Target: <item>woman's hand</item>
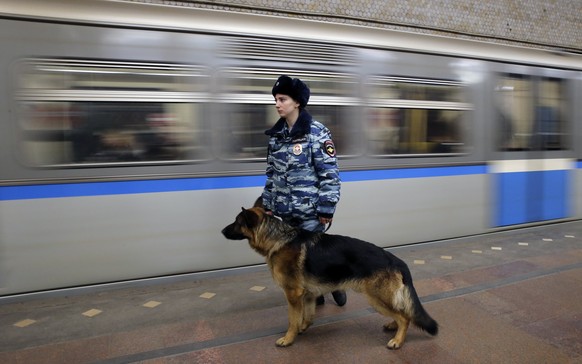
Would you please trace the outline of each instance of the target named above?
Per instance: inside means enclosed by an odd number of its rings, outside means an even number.
[[[329,218],[323,217],[320,216],[319,218],[319,222],[324,225],[326,225],[332,222],[333,218]]]

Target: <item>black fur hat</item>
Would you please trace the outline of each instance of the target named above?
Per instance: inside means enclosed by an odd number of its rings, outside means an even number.
[[[299,103],[301,109],[305,108],[309,100],[310,96],[310,90],[308,86],[298,78],[293,79],[285,75],[279,77],[272,90],[272,95],[281,94],[287,95]]]

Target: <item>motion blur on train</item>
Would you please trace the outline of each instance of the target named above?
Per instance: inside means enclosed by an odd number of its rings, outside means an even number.
[[[312,94],[307,110],[330,129],[338,152],[342,182],[341,198],[330,233],[351,235],[385,247],[425,242],[582,218],[582,56],[442,38],[430,38],[431,49],[406,41],[397,46],[399,33],[368,28],[288,19],[289,35],[270,31],[283,21],[274,17],[135,5],[133,21],[110,21],[120,3],[102,2],[83,17],[74,6],[60,14],[56,1],[49,8],[26,14],[4,9],[0,21],[0,297],[257,265],[263,261],[244,244],[225,240],[219,232],[244,207],[250,206],[263,189],[267,138],[264,132],[278,119],[270,89],[282,73],[306,81]],[[209,16],[215,24],[229,24],[227,29],[202,29]],[[472,53],[466,47],[487,48],[487,54]]]

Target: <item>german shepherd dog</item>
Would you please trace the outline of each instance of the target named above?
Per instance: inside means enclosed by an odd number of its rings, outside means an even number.
[[[283,289],[288,303],[289,326],[285,336],[276,341],[277,346],[284,347],[292,345],[298,333],[302,333],[312,324],[315,312],[315,301],[317,296],[333,291],[350,288],[358,292],[365,294],[370,304],[381,314],[391,317],[395,320],[383,326],[385,331],[396,331],[395,336],[387,342],[388,349],[398,349],[403,345],[409,324],[411,323],[435,336],[438,331],[438,324],[423,308],[413,285],[411,274],[405,262],[388,252],[370,243],[350,237],[309,231],[291,226],[266,213],[262,207],[255,206],[249,209],[242,208],[235,221],[223,229],[222,233],[227,239],[236,240],[248,239],[251,248],[265,257],[275,282]]]

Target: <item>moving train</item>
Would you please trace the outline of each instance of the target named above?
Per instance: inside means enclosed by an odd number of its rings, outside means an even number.
[[[313,92],[307,111],[332,130],[341,168],[342,194],[330,233],[354,236],[384,247],[433,241],[582,218],[582,59],[580,55],[340,24],[220,11],[107,1],[8,1],[0,9],[0,290],[0,298],[60,290],[255,266],[263,262],[247,245],[225,240],[220,233],[242,207],[250,207],[265,183],[266,130],[278,119],[270,89],[280,74],[304,79]]]

